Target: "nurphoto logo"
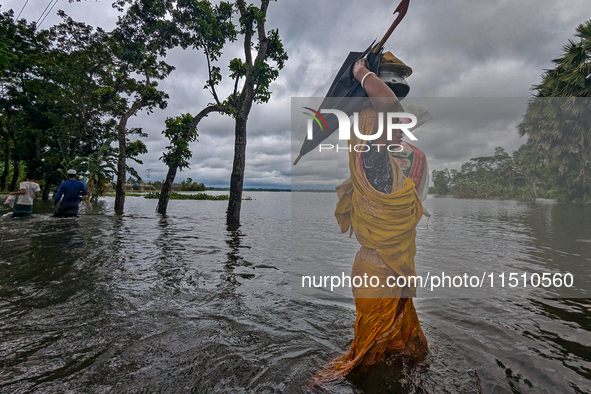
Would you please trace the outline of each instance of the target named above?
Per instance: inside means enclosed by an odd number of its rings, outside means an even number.
[[[351,140],[351,125],[349,117],[345,112],[335,109],[321,109],[318,111],[308,107],[302,107],[312,112],[302,112],[312,118],[307,120],[307,140],[313,140],[313,123],[316,122],[321,130],[328,130],[328,126],[326,121],[322,114],[333,114],[338,118],[339,140]],[[417,119],[415,115],[403,112],[386,112],[386,131],[388,140],[392,140],[392,134],[393,130],[399,129],[411,140],[416,141],[417,139],[409,129],[417,125]],[[378,112],[378,129],[376,133],[369,135],[362,134],[359,129],[359,112],[353,112],[353,131],[356,137],[361,140],[370,141],[378,139],[384,133],[384,117],[382,112]],[[344,147],[336,146],[336,151],[353,149],[358,152],[369,150],[369,146],[362,144]],[[390,152],[399,152],[403,150],[402,145],[397,144],[386,145],[386,149]],[[319,144],[319,151],[335,149],[335,145],[331,144]],[[378,151],[384,144],[376,144]],[[404,120],[408,121],[401,123]]]

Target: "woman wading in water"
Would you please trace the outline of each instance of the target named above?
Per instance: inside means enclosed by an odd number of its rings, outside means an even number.
[[[416,276],[414,264],[416,227],[423,213],[423,207],[415,186],[422,183],[422,191],[428,182],[422,182],[423,171],[412,179],[405,177],[401,168],[384,147],[402,143],[403,131],[395,129],[389,141],[386,132],[373,141],[360,139],[353,134],[350,145],[368,145],[364,149],[352,150],[349,154],[349,167],[351,177],[337,188],[339,200],[335,214],[342,232],[353,232],[361,246],[353,264],[351,277],[357,276],[378,277],[381,284],[385,284],[388,277],[409,277]],[[353,287],[357,316],[355,323],[355,335],[349,352],[326,365],[315,377],[316,383],[346,375],[358,366],[369,366],[383,360],[387,354],[402,354],[415,360],[421,360],[428,352],[427,340],[423,334],[411,297],[415,296],[416,284],[409,280],[405,287]],[[388,51],[380,61],[380,78],[368,70],[364,59],[357,61],[352,70],[355,79],[360,82],[369,97],[369,105],[359,113],[359,131],[365,135],[375,134],[378,130],[379,113],[400,112],[400,103],[393,89],[399,81],[396,76],[403,78],[413,71]],[[417,160],[422,160],[422,169],[426,165],[424,155],[417,154]],[[385,118],[382,125],[388,124]]]

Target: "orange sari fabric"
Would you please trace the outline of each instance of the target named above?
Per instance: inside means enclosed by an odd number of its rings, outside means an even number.
[[[395,161],[388,155],[393,171],[393,193],[385,194],[374,189],[365,177],[360,153],[352,149],[349,162],[351,177],[336,189],[339,200],[335,214],[342,232],[353,231],[361,247],[355,258],[351,276],[379,277],[381,285],[386,283],[388,277],[416,276],[414,264],[416,227],[423,213],[422,205],[412,180],[405,178]],[[374,364],[384,359],[387,354],[403,354],[417,360],[423,358],[428,351],[427,341],[422,331],[411,297],[415,295],[415,287],[372,287],[368,285],[353,288],[357,315],[355,326],[355,335],[349,352],[326,365],[315,377],[318,382],[346,375],[357,366]],[[376,113],[371,109],[366,109],[360,115],[360,129],[365,134],[371,134]],[[363,144],[364,140],[352,139],[351,144]]]

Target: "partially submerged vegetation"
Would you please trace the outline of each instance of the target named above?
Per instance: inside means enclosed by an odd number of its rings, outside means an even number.
[[[591,204],[591,139],[588,134],[591,115],[591,64],[588,53],[591,43],[591,20],[578,25],[576,36],[581,40],[571,41],[563,48],[563,54],[553,61],[556,67],[544,73],[542,83],[533,87],[537,94],[530,100],[522,121],[518,127],[520,135],[528,137],[528,141],[510,156],[502,147],[495,148],[494,156],[472,158],[458,170],[433,171],[433,192],[440,194],[450,194],[464,198],[517,197],[542,197],[553,198],[560,202]]]
[[[145,196],[145,194],[139,193],[126,193],[126,197],[141,197]],[[116,197],[116,193],[114,192],[110,193],[107,193],[106,196],[111,197]]]
[[[559,202],[574,203],[591,203],[591,192],[589,184],[578,177],[580,170],[578,163],[571,163],[567,170],[561,173],[561,162],[554,160],[544,161],[534,146],[528,143],[523,145],[510,156],[502,147],[496,147],[493,156],[486,156],[474,158],[462,165],[459,171],[454,169],[434,170],[432,174],[432,179],[434,186],[430,188],[430,193],[441,195],[452,195],[458,198],[552,198]]]
[[[112,5],[120,12],[110,31],[79,22],[59,10],[60,23],[48,29],[40,29],[41,22],[28,22],[10,10],[0,13],[0,190],[15,191],[26,172],[35,172],[45,201],[65,177],[66,170],[73,169],[86,179],[88,192],[92,200],[107,193],[115,177],[115,212],[123,213],[128,174],[138,181],[133,190],[141,190],[141,178],[129,161],[142,164],[139,156],[148,152],[143,140],[149,136],[139,127],[130,127],[129,121],[141,111],[149,113],[167,108],[169,94],[160,89],[175,67],[165,61],[169,50],[192,48],[204,55],[206,77],[204,88],[211,93],[210,103],[196,114],[182,114],[166,121],[164,134],[169,141],[161,159],[169,170],[160,190],[161,196],[158,212],[164,214],[176,172],[188,167],[192,154],[189,143],[196,141],[199,121],[213,112],[233,118],[235,124],[234,159],[227,216],[228,225],[239,225],[246,155],[247,121],[253,105],[267,103],[271,97],[270,84],[277,79],[287,59],[278,30],[268,28],[266,15],[270,0],[261,0],[258,6],[239,0],[217,2],[203,1],[174,1],[115,0]],[[180,190],[205,191],[205,185],[189,179],[180,183]],[[226,47],[236,40],[243,41],[243,55]],[[221,59],[222,54],[229,51],[238,57]]]
[[[173,200],[206,200],[225,201],[229,200],[229,195],[212,195],[204,193],[190,194],[183,194],[179,193],[171,192],[169,198]],[[145,194],[143,198],[152,199],[160,199],[160,192],[150,192],[152,193]]]

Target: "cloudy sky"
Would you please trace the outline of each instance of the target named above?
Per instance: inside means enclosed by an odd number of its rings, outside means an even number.
[[[544,70],[552,67],[551,59],[556,58],[579,24],[591,17],[585,14],[589,2],[582,0],[555,1],[545,0],[472,0],[458,1],[412,0],[407,15],[385,46],[415,70],[408,81],[412,89],[406,100],[422,105],[432,113],[434,119],[416,132],[419,146],[427,155],[431,169],[458,168],[471,157],[491,155],[495,146],[502,146],[510,153],[524,142],[515,130],[532,85],[538,83]],[[294,128],[292,137],[291,108],[292,97],[323,97],[348,51],[363,51],[376,38],[381,38],[393,20],[392,13],[399,1],[365,0],[279,0],[270,4],[267,29],[278,28],[290,59],[271,88],[273,94],[269,104],[254,106],[249,119],[245,187],[290,187],[292,170],[295,177],[318,178],[318,182],[309,181],[308,185],[331,186],[347,172],[341,164],[345,154],[323,155],[312,151],[293,169],[291,164],[306,131]],[[166,60],[177,68],[161,86],[170,96],[168,108],[149,115],[142,113],[130,121],[129,127],[142,127],[149,136],[145,141],[150,152],[141,158],[145,164],[136,168],[145,179],[147,169],[152,169],[152,181],[165,178],[166,167],[159,159],[168,141],[161,135],[165,118],[189,112],[195,114],[212,99],[203,88],[206,72],[204,57],[198,51],[177,49],[170,52]],[[228,186],[233,156],[233,123],[230,118],[212,114],[199,125],[199,141],[192,145],[193,155],[191,167],[178,175],[178,180],[188,177],[211,186]],[[56,12],[60,8],[76,20],[107,29],[114,28],[118,14],[107,0],[70,3],[64,0],[56,0],[55,4],[40,27],[47,28],[59,22]],[[17,16],[27,1],[20,17],[37,22],[51,0],[1,0],[1,12],[12,8]],[[225,66],[231,58],[240,56],[241,46],[238,42],[226,49],[219,66]],[[230,90],[222,80],[222,92]]]

